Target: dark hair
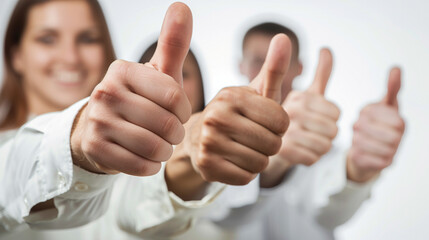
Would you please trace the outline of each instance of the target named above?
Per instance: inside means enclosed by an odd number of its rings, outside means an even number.
[[[296,60],[298,60],[299,56],[299,41],[297,36],[294,31],[282,25],[276,23],[270,22],[265,22],[252,27],[246,33],[243,39],[242,45],[243,51],[245,46],[245,45],[250,36],[254,34],[263,34],[272,37],[280,33],[286,34],[290,39],[292,44],[292,58]]]
[[[26,122],[28,117],[28,109],[20,75],[14,70],[12,62],[13,51],[19,46],[26,27],[30,10],[35,6],[49,1],[51,0],[19,0],[15,7],[8,24],[5,37],[4,46],[4,72],[3,85],[0,94],[0,109],[7,113],[3,119],[0,115],[0,130],[4,130],[18,128]],[[115,60],[115,55],[107,24],[101,7],[97,0],[86,0],[90,7],[96,21],[101,31],[105,54],[105,67],[106,71],[111,62]]]
[[[201,80],[201,87],[200,91],[202,96],[202,101],[201,105],[198,109],[198,111],[202,111],[204,108],[205,99],[204,98],[204,93],[203,80],[201,70],[198,62],[194,54],[190,48],[187,55],[188,58],[189,56],[196,65],[198,70],[199,77]],[[149,46],[143,54],[139,61],[140,63],[144,63],[149,62],[152,57],[154,54],[157,46],[157,42],[154,42]]]

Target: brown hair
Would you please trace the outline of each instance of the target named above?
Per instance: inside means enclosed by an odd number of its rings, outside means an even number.
[[[242,47],[244,51],[244,49],[245,45],[249,37],[254,34],[262,34],[270,36],[270,37],[280,33],[286,34],[290,39],[293,47],[292,52],[292,57],[294,60],[298,60],[299,56],[299,41],[297,36],[294,31],[282,25],[276,23],[270,22],[265,22],[252,27],[246,33],[243,39]]]
[[[4,117],[0,116],[0,131],[9,129],[18,128],[26,122],[28,117],[28,111],[25,94],[23,90],[22,81],[20,75],[14,70],[12,62],[13,52],[20,44],[23,35],[26,28],[28,15],[32,7],[36,5],[51,1],[49,0],[19,0],[10,18],[6,32],[4,44],[4,72],[3,85],[0,94],[0,112],[4,112],[7,114]],[[97,0],[86,0],[89,5],[97,23],[101,31],[105,54],[106,54],[105,59],[106,60],[105,69],[116,59],[107,24],[101,7]]]
[[[202,111],[204,108],[205,107],[204,104],[205,103],[203,81],[201,70],[198,62],[196,57],[191,49],[189,49],[187,57],[190,57],[195,64],[196,64],[198,71],[199,77],[201,80],[201,87],[200,92],[202,93],[202,97],[201,106],[198,107],[198,111]],[[139,61],[140,63],[144,63],[149,62],[152,57],[154,54],[157,46],[157,42],[155,42],[149,46],[143,54]]]

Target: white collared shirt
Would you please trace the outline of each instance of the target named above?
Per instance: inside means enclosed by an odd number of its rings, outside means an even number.
[[[262,240],[266,239],[309,240],[327,240],[334,239],[333,232],[335,228],[348,220],[356,211],[364,201],[370,197],[370,192],[374,181],[360,185],[347,180],[345,151],[334,148],[317,163],[310,167],[302,166],[297,166],[284,178],[282,183],[274,188],[264,189],[259,187],[259,179],[257,178],[248,185],[239,187],[228,186],[220,196],[193,229],[176,239],[205,239]]]
[[[70,147],[70,134],[73,122],[77,114],[88,99],[84,99],[61,112],[48,114],[37,117],[16,131],[0,134],[0,140],[4,140],[0,148],[0,237],[5,240],[30,239],[130,239],[138,236],[139,238],[166,237],[177,235],[191,228],[199,212],[207,207],[217,198],[224,188],[223,184],[212,184],[204,198],[199,201],[184,201],[168,190],[164,175],[165,163],[159,173],[148,177],[135,177],[122,174],[114,175],[93,174],[73,165]],[[30,214],[30,209],[37,204],[53,198],[56,208]]]

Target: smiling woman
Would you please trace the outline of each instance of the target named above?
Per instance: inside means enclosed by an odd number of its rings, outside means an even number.
[[[53,225],[58,224],[62,227],[81,225],[94,218],[85,215],[77,206],[103,197],[104,192],[98,196],[80,201],[76,206],[67,210],[67,205],[54,198],[69,188],[73,181],[86,174],[73,169],[69,150],[61,149],[69,146],[70,135],[61,135],[61,129],[70,132],[64,125],[64,117],[49,121],[45,117],[28,124],[32,126],[31,134],[27,135],[27,130],[24,126],[18,133],[19,128],[30,119],[42,114],[64,110],[80,100],[90,95],[94,88],[102,79],[110,63],[116,59],[107,25],[101,8],[96,0],[59,1],[51,0],[18,0],[7,27],[4,44],[4,60],[5,64],[3,84],[0,94],[0,160],[0,238],[2,238],[2,230],[13,230],[24,222],[23,217],[32,217],[35,212],[40,215],[35,219],[49,220],[58,219]],[[63,222],[62,213],[81,216],[76,220]],[[52,127],[52,136],[47,129],[48,125]],[[50,136],[56,139],[50,142]],[[64,209],[59,211],[56,207]]]
[[[110,63],[114,60],[115,56],[107,26],[100,6],[97,1],[90,0],[72,1],[22,0],[17,3],[7,28],[4,47],[5,76],[0,96],[0,108],[6,113],[0,124],[0,130],[15,129],[22,125],[31,116],[64,109],[79,100],[89,95],[97,83],[100,82]]]

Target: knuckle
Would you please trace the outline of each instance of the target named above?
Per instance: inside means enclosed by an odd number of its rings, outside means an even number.
[[[280,134],[284,134],[287,130],[290,122],[289,117],[285,110],[280,106],[279,105],[279,109],[276,111],[275,112],[275,117],[273,123],[274,121],[274,126],[273,126],[276,133]]]
[[[307,166],[310,166],[317,162],[319,159],[319,157],[315,156],[308,156],[304,158],[303,164]]]
[[[117,101],[119,97],[119,90],[114,85],[114,83],[110,83],[109,81],[104,81],[95,88],[91,96],[91,98],[97,101],[105,102],[109,103],[113,103]]]
[[[211,109],[209,112],[208,110],[204,116],[203,122],[203,126],[211,126],[216,128],[218,127],[222,127],[227,125],[227,123],[225,122],[227,118],[224,114],[224,111],[217,109]]]
[[[274,137],[271,141],[267,142],[267,150],[266,154],[269,156],[275,155],[280,149],[282,145],[282,138],[279,136]]]
[[[164,138],[168,138],[172,136],[174,136],[178,129],[178,128],[182,126],[179,122],[179,121],[175,115],[169,114],[169,116],[163,121],[164,123],[162,126],[161,133]]]
[[[341,115],[341,111],[338,106],[333,103],[332,103],[334,111],[334,118],[335,120],[339,120],[339,119]]]
[[[387,157],[384,163],[385,163],[385,166],[383,168],[389,167],[393,162],[393,157]]]
[[[238,88],[232,87],[226,87],[228,88],[224,88],[217,94],[216,99],[222,101],[230,102],[234,102],[236,100],[237,96],[241,95],[240,92],[239,90],[238,92]]]
[[[212,163],[210,156],[209,158],[207,154],[200,154],[200,156],[196,161],[196,163],[195,163],[197,167],[202,173],[211,172],[211,170],[213,166],[213,161]]]
[[[184,97],[184,91],[177,86],[176,86],[168,89],[165,94],[166,102],[166,108],[170,110],[175,110],[181,103]]]
[[[109,67],[109,72],[112,72],[116,74],[125,74],[128,70],[128,63],[126,61],[118,59],[112,62]]]
[[[98,156],[100,152],[105,152],[103,151],[105,148],[105,143],[103,143],[103,141],[95,137],[92,136],[88,138],[84,138],[82,141],[82,147],[81,145],[82,150],[85,154],[90,156],[93,158],[98,159],[97,155]]]
[[[111,124],[108,118],[104,118],[102,114],[98,114],[97,111],[90,111],[87,116],[89,121],[91,131],[95,133],[101,132],[105,130],[106,129],[110,128]]]
[[[150,149],[147,156],[146,157],[150,159],[154,159],[158,157],[163,149],[163,140],[160,138],[155,138],[151,139],[148,139],[150,143]]]
[[[132,175],[141,176],[148,176],[153,175],[160,171],[161,167],[161,164],[162,163],[149,161],[145,159],[139,159],[139,164],[135,164],[138,166],[134,166]]]
[[[259,173],[261,172],[268,166],[269,162],[269,158],[265,156],[263,157],[258,161],[254,170],[256,170],[252,173]]]
[[[404,132],[406,125],[405,121],[403,120],[405,119],[399,118],[397,128],[402,132]]]
[[[211,172],[204,169],[200,169],[200,175],[204,181],[209,182],[215,182],[219,180],[216,176],[216,175]]]
[[[360,130],[362,126],[362,124],[359,120],[353,124],[353,131],[360,131]]]
[[[201,150],[206,153],[210,152],[210,151],[214,146],[218,145],[218,141],[217,143],[215,136],[213,135],[217,133],[213,133],[209,127],[205,127],[203,126],[200,137],[200,142]]]
[[[338,126],[335,124],[332,128],[332,129],[329,134],[331,139],[333,139],[337,136],[338,132]]]
[[[239,185],[246,185],[250,183],[253,179],[253,175],[249,174],[247,174],[237,179],[238,180],[237,183]]]

